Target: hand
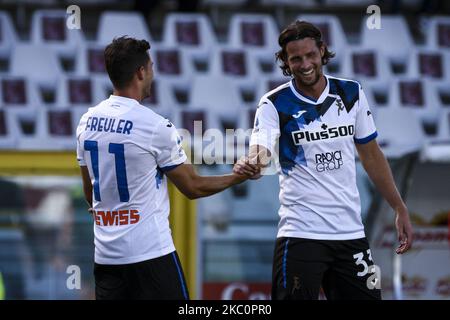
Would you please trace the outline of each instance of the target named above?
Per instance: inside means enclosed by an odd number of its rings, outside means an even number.
[[[406,207],[396,210],[396,214],[395,223],[400,244],[397,248],[396,251],[397,254],[403,254],[411,248],[413,240],[413,229],[410,220],[408,211]]]
[[[233,168],[233,172],[236,174],[240,175],[244,175],[253,180],[257,179],[261,177],[260,169],[258,165],[250,163],[248,157],[243,156],[242,158],[237,161]]]

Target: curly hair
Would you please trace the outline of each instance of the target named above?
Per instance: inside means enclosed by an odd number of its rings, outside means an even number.
[[[105,48],[104,52],[105,66],[108,74],[115,88],[122,89],[128,85],[132,80],[136,71],[143,66],[145,67],[150,58],[147,52],[150,48],[150,44],[145,40],[139,40],[125,36],[114,38],[112,42]]]
[[[317,27],[310,23],[305,21],[301,21],[297,20],[285,28],[280,34],[278,40],[279,46],[282,48],[275,54],[276,60],[280,63],[280,67],[284,76],[291,76],[292,74],[288,67],[287,60],[287,54],[286,47],[289,42],[306,38],[313,38],[315,41],[318,48],[322,47],[323,45],[325,52],[322,58],[322,64],[325,65],[329,62],[329,60],[335,56],[335,53],[329,51],[326,44],[322,39],[322,35],[320,31]]]

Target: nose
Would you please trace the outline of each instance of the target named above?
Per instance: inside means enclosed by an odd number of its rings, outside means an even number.
[[[310,70],[313,66],[313,65],[309,60],[305,59],[301,64],[300,66],[300,70],[302,71],[306,71]]]

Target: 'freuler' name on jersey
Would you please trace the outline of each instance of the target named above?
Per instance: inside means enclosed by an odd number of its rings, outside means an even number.
[[[103,132],[119,133],[126,134],[130,134],[133,127],[133,122],[128,120],[119,119],[115,119],[100,117],[101,118],[93,117],[89,117],[87,121],[85,130]]]

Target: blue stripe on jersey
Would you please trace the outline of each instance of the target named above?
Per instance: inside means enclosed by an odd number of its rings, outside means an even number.
[[[330,85],[329,92],[331,94],[335,94],[339,95],[342,100],[348,113],[352,109],[354,105],[359,98],[359,85],[356,81],[338,79],[330,78],[329,81]]]
[[[303,128],[313,121],[321,121],[321,116],[327,112],[336,99],[333,97],[328,96],[322,104],[313,104],[302,100],[297,97],[290,87],[286,87],[269,95],[268,98],[273,104],[278,112],[280,124],[281,135],[279,141],[279,162],[283,174],[288,175],[295,165],[300,165],[307,166],[304,150],[301,145],[295,145],[291,136],[292,132]],[[348,113],[359,99],[359,84],[354,81],[329,78],[330,94],[338,95],[341,99]]]
[[[164,172],[164,173],[174,169],[180,165],[184,163],[179,163],[181,164],[172,165],[164,167],[159,168]]]
[[[314,105],[298,99],[289,87],[287,87],[275,93],[269,97],[279,114],[281,135],[279,139],[279,149],[280,153],[279,157],[279,161],[283,174],[287,175],[293,168],[296,164],[305,166],[307,165],[303,147],[295,145],[292,140],[291,133],[292,131],[296,131],[303,127],[307,124],[312,121],[320,119],[320,115],[317,111]],[[302,113],[301,116],[295,117],[299,112],[305,110],[306,112]]]
[[[314,110],[315,105],[304,101],[299,99],[292,91],[290,87],[286,87],[268,97],[273,103],[278,112],[281,112],[290,115],[295,115],[298,111],[313,108]]]
[[[92,168],[94,176],[93,191],[94,189],[94,199],[97,201],[101,201],[100,191],[99,180],[99,168],[98,149],[98,145],[97,141],[88,140],[84,140],[84,149],[88,151],[90,151],[91,157]]]
[[[172,252],[172,256],[176,266],[180,280],[183,292],[183,295],[186,300],[188,300],[187,292],[185,286],[183,279],[183,278],[180,267],[179,266],[178,261],[175,252],[176,251]]]
[[[155,177],[156,183],[156,188],[159,189],[163,178],[165,173],[176,168],[177,167],[182,164],[182,163],[180,164],[163,167],[157,167],[157,172]]]
[[[128,202],[130,198],[129,193],[127,180],[126,167],[125,157],[124,144],[109,143],[109,153],[115,154],[115,167],[116,171],[117,183],[119,194],[120,202]]]
[[[283,129],[282,133],[279,139],[279,161],[282,172],[286,175],[289,173],[296,164],[306,166],[307,164],[303,147],[295,145],[292,140],[291,132],[294,131],[299,130],[298,127],[299,127],[295,121],[289,121]]]
[[[354,138],[355,143],[361,144],[365,144],[376,138],[378,134],[377,135],[377,131],[375,131],[375,132],[368,136],[364,138],[360,139],[358,139]]]
[[[157,167],[156,170],[155,181],[156,179],[156,188],[159,189],[163,178],[164,176],[164,172],[160,169],[162,168]]]
[[[283,287],[286,288],[287,284],[287,277],[286,273],[287,263],[287,259],[288,247],[289,239],[287,239],[284,250],[283,259],[282,269],[283,275]]]

